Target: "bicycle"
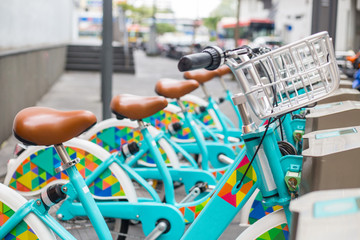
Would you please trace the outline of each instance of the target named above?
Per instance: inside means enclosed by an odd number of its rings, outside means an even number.
[[[1,198],[4,221],[0,230],[1,239],[11,231],[11,234],[25,234],[23,219],[27,222],[32,219],[36,225],[29,222],[30,226],[45,232],[45,236],[40,232],[35,232],[45,239],[51,239],[52,231],[63,239],[75,239],[61,225],[49,215],[48,211],[51,206],[63,200],[70,202],[79,208],[77,216],[88,216],[94,227],[99,239],[113,239],[102,215],[109,218],[118,218],[126,215],[125,219],[140,219],[143,223],[144,234],[148,235],[148,239],[155,239],[163,233],[162,237],[177,238],[184,229],[184,222],[181,213],[173,207],[160,202],[149,202],[141,205],[133,202],[125,203],[110,201],[95,202],[86,183],[75,166],[81,159],[71,159],[62,143],[79,135],[96,123],[96,117],[88,111],[73,111],[63,112],[49,108],[33,107],[22,110],[18,113],[14,121],[14,135],[21,141],[30,145],[53,145],[63,164],[54,170],[61,174],[64,170],[70,180],[65,184],[55,184],[41,192],[41,199],[27,201],[12,190],[2,185]],[[74,217],[71,213],[63,215],[63,219]],[[19,231],[12,231],[20,222]],[[146,219],[138,214],[148,215]]]
[[[186,56],[180,60],[178,66],[180,71],[186,71],[197,68],[215,69],[224,61],[232,70],[243,90],[244,94],[235,95],[233,99],[241,114],[243,123],[243,137],[249,157],[244,157],[241,161],[237,161],[226,173],[220,184],[220,188],[215,193],[202,212],[186,232],[182,239],[194,239],[200,236],[204,239],[218,237],[232,219],[245,203],[253,191],[259,187],[268,205],[281,205],[285,209],[268,215],[252,225],[240,235],[238,239],[254,239],[270,229],[286,222],[291,223],[291,213],[288,208],[290,201],[296,194],[297,186],[295,181],[301,170],[301,156],[288,156],[282,157],[276,145],[274,130],[269,126],[257,128],[251,119],[245,105],[247,101],[257,116],[261,118],[278,116],[324,98],[338,87],[338,72],[331,43],[326,32],[322,32],[275,50],[250,59],[246,56],[251,50],[247,48],[240,48],[223,52],[220,48],[213,47],[205,48],[202,53]],[[210,234],[206,233],[206,228],[217,229]],[[207,220],[212,216],[218,216],[210,222]],[[219,215],[218,209],[221,209],[222,215]]]
[[[35,234],[48,239],[55,238],[49,228],[63,238],[70,239],[75,239],[55,221],[51,217],[47,212],[50,206],[65,198],[66,194],[69,190],[76,194],[87,213],[99,237],[105,239],[112,239],[111,235],[104,220],[101,216],[100,212],[91,196],[85,183],[82,179],[78,180],[79,176],[78,172],[74,167],[76,160],[71,160],[65,151],[62,142],[66,141],[78,135],[96,123],[96,117],[92,114],[85,111],[81,111],[65,113],[56,112],[52,110],[44,108],[29,108],[19,112],[15,118],[14,123],[14,136],[26,144],[35,145],[53,145],[58,153],[63,165],[57,170],[60,172],[65,170],[70,177],[70,183],[64,186],[58,185],[46,192],[42,194],[40,199],[27,202],[20,196],[2,185],[2,189],[1,193],[2,197],[3,213],[5,216],[9,214],[7,221],[3,223],[0,229],[0,237],[3,238],[8,234],[20,223],[20,226],[28,226],[21,221],[27,222],[31,227],[25,227],[27,233],[33,235],[30,230],[34,228]],[[34,221],[34,225],[24,218],[29,215]],[[56,123],[62,125],[62,129],[56,128]],[[23,234],[24,229],[19,228],[20,234]],[[39,226],[40,232],[35,230]],[[15,234],[19,233],[15,229]]]

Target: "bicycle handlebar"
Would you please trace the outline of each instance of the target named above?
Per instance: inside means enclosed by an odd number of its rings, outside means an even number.
[[[184,56],[181,58],[178,64],[178,68],[180,72],[188,71],[201,68],[206,68],[211,65],[212,61],[212,58],[210,54],[201,52],[203,53],[197,53]]]
[[[184,56],[180,59],[178,64],[178,68],[180,72],[188,71],[197,69],[204,68],[208,70],[214,70],[218,68],[221,64],[223,60],[222,53],[223,53],[221,49],[217,47],[206,47],[201,53],[197,53]]]
[[[223,51],[217,46],[212,46],[210,47],[206,47],[201,53],[197,53],[184,56],[180,59],[178,64],[178,68],[180,72],[189,71],[197,69],[204,68],[208,70],[213,70],[217,69],[221,65],[222,65],[227,58],[238,58],[242,55],[246,55],[250,52],[248,47],[242,47],[231,50]]]

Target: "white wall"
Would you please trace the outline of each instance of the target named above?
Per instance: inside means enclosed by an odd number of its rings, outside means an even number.
[[[253,18],[272,18],[275,22],[275,35],[279,36],[283,39],[285,43],[289,43],[303,38],[311,34],[312,6],[312,0],[273,0],[273,9],[263,9],[263,2],[254,0],[242,0],[240,8],[241,9],[240,16],[240,20],[247,20]],[[288,29],[287,26],[291,26],[291,30]]]
[[[73,0],[0,0],[0,49],[8,49],[21,48],[31,46],[38,46],[46,44],[54,44],[70,42],[72,38],[73,6]]]
[[[360,44],[355,42],[356,36],[356,16],[357,12],[356,5],[356,0],[338,0],[338,13],[336,31],[337,31],[336,42],[336,50],[341,51],[353,50],[356,51]]]
[[[282,37],[285,43],[290,43],[297,40],[301,39],[311,34],[312,7],[312,0],[277,0],[272,2],[275,6],[275,23],[276,34]],[[290,31],[287,26],[292,26]]]
[[[259,1],[251,0],[241,0],[240,9],[240,21],[244,21],[246,20],[259,18],[262,19],[267,18],[269,15],[269,10],[265,9],[264,9],[263,5],[264,6],[263,2]]]

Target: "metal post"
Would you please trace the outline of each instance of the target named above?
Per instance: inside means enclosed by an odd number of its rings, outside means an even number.
[[[126,18],[124,10],[123,11],[122,7],[118,7],[118,21],[120,33],[122,34],[123,39],[123,43],[125,58],[125,66],[128,67],[129,67],[130,63],[130,57],[128,39],[128,34],[126,26]]]
[[[158,51],[156,41],[157,36],[156,25],[156,10],[157,12],[156,5],[156,0],[153,0],[153,10],[152,23],[150,27],[150,31],[149,40],[147,48],[147,55],[152,56],[154,56],[158,54]]]
[[[241,2],[240,1],[242,0],[237,0],[236,17],[236,23],[234,31],[234,36],[235,46],[234,46],[235,48],[238,47],[239,32],[240,24],[239,25],[240,17],[240,6]]]
[[[322,31],[328,31],[328,32],[332,39],[333,44],[335,47],[336,33],[337,11],[338,4],[338,0],[322,0],[317,1],[313,0],[312,19],[312,24],[311,33],[313,34]]]
[[[113,37],[112,10],[112,0],[103,0],[103,6],[102,41],[101,64],[101,88],[102,110],[102,115],[103,119],[111,118],[110,103],[112,96],[112,84],[113,62],[113,56],[112,41]]]

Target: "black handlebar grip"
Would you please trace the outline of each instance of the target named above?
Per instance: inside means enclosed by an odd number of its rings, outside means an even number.
[[[212,56],[207,52],[203,52],[201,53],[197,53],[184,56],[181,58],[178,64],[178,68],[180,72],[188,71],[197,69],[202,68],[206,68],[212,64]]]
[[[185,56],[181,58],[178,64],[178,68],[181,72],[185,71],[196,70],[194,69],[204,68],[208,70],[214,70],[218,68],[221,64],[223,55],[223,51],[219,48],[215,46],[211,47],[207,47],[200,53],[192,54]]]

